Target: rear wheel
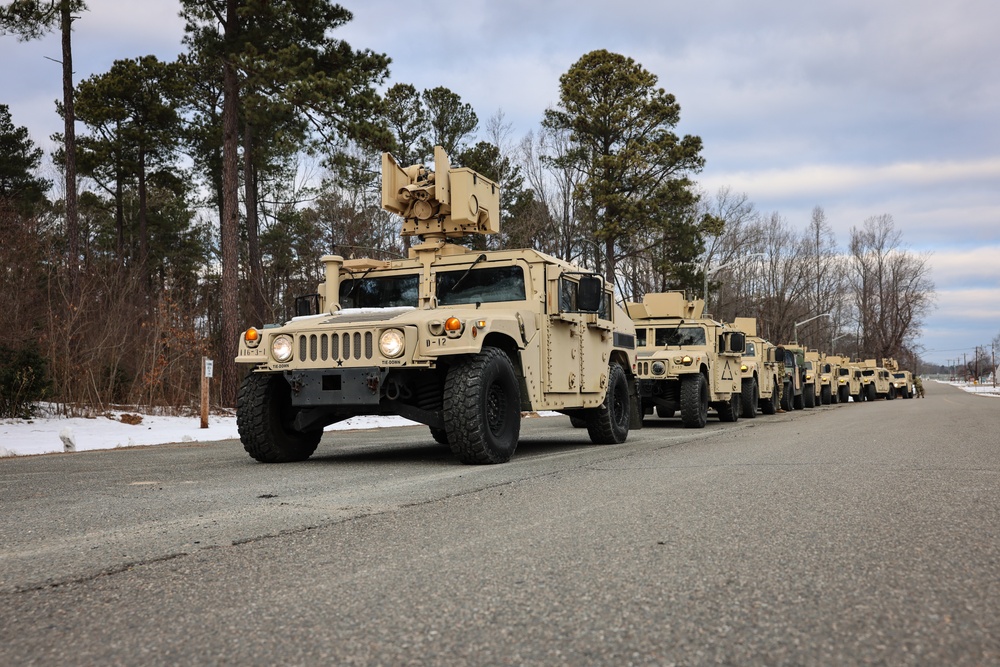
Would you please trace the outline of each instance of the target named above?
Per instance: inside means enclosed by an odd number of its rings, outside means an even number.
[[[794,409],[791,384],[785,383],[781,398],[781,408],[787,412]]]
[[[816,406],[816,397],[814,384],[810,383],[803,386],[803,397],[804,407],[810,409]]]
[[[770,397],[760,399],[760,408],[762,413],[766,415],[771,415],[776,414],[778,406],[778,394],[780,386],[774,377],[772,385],[772,393]]]
[[[244,448],[250,456],[260,462],[273,463],[301,461],[310,457],[317,447],[323,433],[322,429],[304,432],[294,430],[291,425],[299,409],[291,405],[291,389],[283,375],[272,373],[250,373],[244,379],[239,391],[237,403],[237,427]]]
[[[720,421],[725,422],[734,422],[738,421],[740,415],[741,401],[741,394],[733,393],[728,401],[723,401],[715,404],[716,410],[718,414]]]
[[[520,401],[518,383],[510,360],[504,352],[496,348],[487,347],[469,359],[450,368],[446,377],[443,415],[448,442],[454,454],[461,462],[469,464],[489,464],[506,462],[512,457],[518,441],[520,424]]]
[[[760,400],[758,386],[756,378],[749,378],[742,381],[741,408],[741,416],[751,419],[755,418]]]
[[[707,382],[701,373],[684,376],[681,382],[681,419],[686,428],[703,428],[706,424],[709,399]]]
[[[448,446],[449,444],[447,436],[447,431],[444,429],[433,427],[429,427],[430,432],[434,440],[440,444]]]
[[[587,424],[586,420],[582,417],[576,416],[570,416],[569,418],[572,426],[575,428],[586,428]]]
[[[874,384],[870,384],[866,386],[864,391],[865,395],[865,399],[868,401],[875,401],[877,397],[877,393],[876,388]]]
[[[587,419],[587,427],[589,436],[594,444],[618,444],[624,442],[628,435],[630,423],[630,402],[628,382],[625,372],[619,364],[613,362],[609,367],[608,387],[605,399],[601,406],[589,412]]]

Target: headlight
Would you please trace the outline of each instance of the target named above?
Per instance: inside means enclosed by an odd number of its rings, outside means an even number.
[[[805,375],[807,381],[809,381],[813,379],[813,378],[812,374],[807,373],[806,376]]]
[[[742,364],[741,367],[741,371],[742,373],[746,373],[749,369],[749,368],[746,364]]]
[[[286,335],[279,335],[272,340],[271,345],[271,354],[275,360],[282,363],[287,362],[293,357],[293,342],[291,337]]]
[[[379,343],[379,349],[382,355],[387,358],[395,358],[401,355],[405,348],[405,337],[402,331],[398,329],[387,329],[380,334]]]
[[[685,355],[681,360],[681,363],[686,366],[690,366],[693,362],[693,358],[689,356]]]
[[[661,375],[665,373],[666,368],[665,364],[661,361],[654,361],[652,365],[652,373],[655,375]]]

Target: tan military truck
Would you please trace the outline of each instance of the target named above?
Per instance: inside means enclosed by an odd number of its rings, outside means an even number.
[[[464,463],[501,463],[510,459],[518,442],[522,411],[555,410],[583,419],[593,443],[623,443],[632,427],[641,427],[634,374],[635,340],[633,324],[614,300],[613,289],[600,276],[534,250],[476,251],[454,242],[468,235],[498,232],[499,190],[496,184],[467,168],[452,168],[444,150],[437,147],[433,170],[421,164],[403,168],[388,152],[382,157],[382,206],[403,218],[402,234],[417,240],[407,258],[387,261],[324,256],[325,281],[297,316],[283,324],[249,329],[241,336],[238,363],[252,366],[239,391],[237,420],[240,437],[249,456],[265,463],[304,460],[315,451],[326,425],[358,415],[400,415],[429,426],[432,435]]]
[[[820,404],[821,376],[820,370],[821,358],[822,355],[816,350],[805,350],[804,355],[805,362],[803,363],[805,373],[803,391],[803,402],[805,408],[813,408]]]
[[[781,379],[784,374],[784,350],[757,335],[757,318],[738,318],[733,321],[733,326],[746,334],[746,342],[741,363],[741,418],[755,418],[758,407],[764,415],[774,415],[779,408],[781,389]]]
[[[819,402],[823,405],[839,404],[839,396],[836,390],[836,383],[837,369],[836,364],[832,361],[833,357],[821,352],[818,365],[819,381]]]
[[[912,372],[900,369],[897,361],[892,358],[884,358],[883,365],[891,374],[893,387],[897,396],[905,399],[912,398],[915,394]]]
[[[827,360],[833,365],[832,369],[836,384],[836,394],[840,403],[848,403],[852,397],[856,403],[863,400],[862,392],[861,373],[859,367],[851,361],[849,357],[834,355],[828,355]]]
[[[806,386],[805,348],[799,346],[794,343],[781,346],[785,351],[785,374],[783,379],[782,402],[782,407],[785,411],[798,410],[805,408]]]
[[[651,414],[654,409],[660,418],[671,417],[678,411],[685,428],[702,428],[706,425],[708,407],[714,407],[721,421],[735,422],[739,419],[742,387],[740,370],[741,356],[745,347],[745,334],[730,325],[703,317],[703,300],[688,301],[682,292],[646,293],[641,303],[626,303],[626,309],[635,324],[637,352],[637,373],[643,414]]]
[[[865,400],[872,401],[879,399],[891,400],[895,398],[895,389],[891,381],[891,375],[888,370],[878,364],[876,359],[867,359],[860,363],[863,392]]]

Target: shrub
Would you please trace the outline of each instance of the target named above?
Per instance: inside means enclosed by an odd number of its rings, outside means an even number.
[[[47,360],[32,348],[16,350],[0,343],[0,417],[29,418],[33,416],[36,408],[35,403],[46,397],[50,384],[47,374]]]

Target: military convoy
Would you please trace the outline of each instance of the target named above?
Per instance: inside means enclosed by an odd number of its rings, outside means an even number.
[[[703,300],[688,301],[682,292],[646,293],[641,303],[626,303],[626,309],[635,325],[637,353],[637,373],[643,414],[651,414],[655,409],[657,416],[669,418],[679,411],[682,423],[689,428],[705,427],[709,408],[713,408],[721,421],[736,422],[740,416],[742,389],[740,366],[745,344],[745,334],[734,327],[703,316]]]
[[[641,302],[618,305],[613,288],[600,275],[532,249],[477,251],[461,241],[499,231],[499,186],[469,168],[452,168],[445,150],[436,147],[433,169],[421,164],[403,167],[388,152],[382,155],[382,207],[402,218],[402,234],[413,242],[406,258],[389,260],[323,256],[324,278],[316,293],[296,300],[296,316],[283,323],[248,328],[241,336],[236,363],[248,366],[237,400],[237,427],[248,455],[261,462],[301,461],[313,455],[326,426],[359,415],[400,415],[429,427],[430,435],[466,464],[508,462],[518,443],[522,412],[546,410],[565,414],[597,444],[619,444],[653,412],[664,419],[678,414],[685,427],[704,428],[710,407],[722,422],[765,414],[831,402],[835,383],[839,400],[912,395],[910,378],[902,371],[894,378],[870,359],[854,368],[843,358],[823,358],[797,346],[776,347],[757,335],[756,320],[742,318],[730,325],[704,316],[702,300],[689,300],[680,292],[647,293]]]
[[[636,349],[633,323],[615,301],[613,289],[600,276],[534,250],[477,251],[455,242],[469,235],[497,233],[499,216],[499,187],[468,168],[451,168],[443,148],[435,148],[435,170],[419,165],[402,167],[387,153],[383,155],[382,207],[403,217],[402,234],[417,239],[407,258],[387,261],[324,256],[325,280],[297,317],[280,325],[248,329],[241,338],[237,363],[253,365],[240,388],[237,407],[238,430],[246,452],[263,463],[308,459],[316,448],[325,426],[357,415],[400,415],[428,426],[434,439],[445,445],[464,463],[500,463],[511,459],[517,445],[522,411],[555,410],[584,421],[592,443],[622,443],[631,429],[640,427],[636,378]]]

